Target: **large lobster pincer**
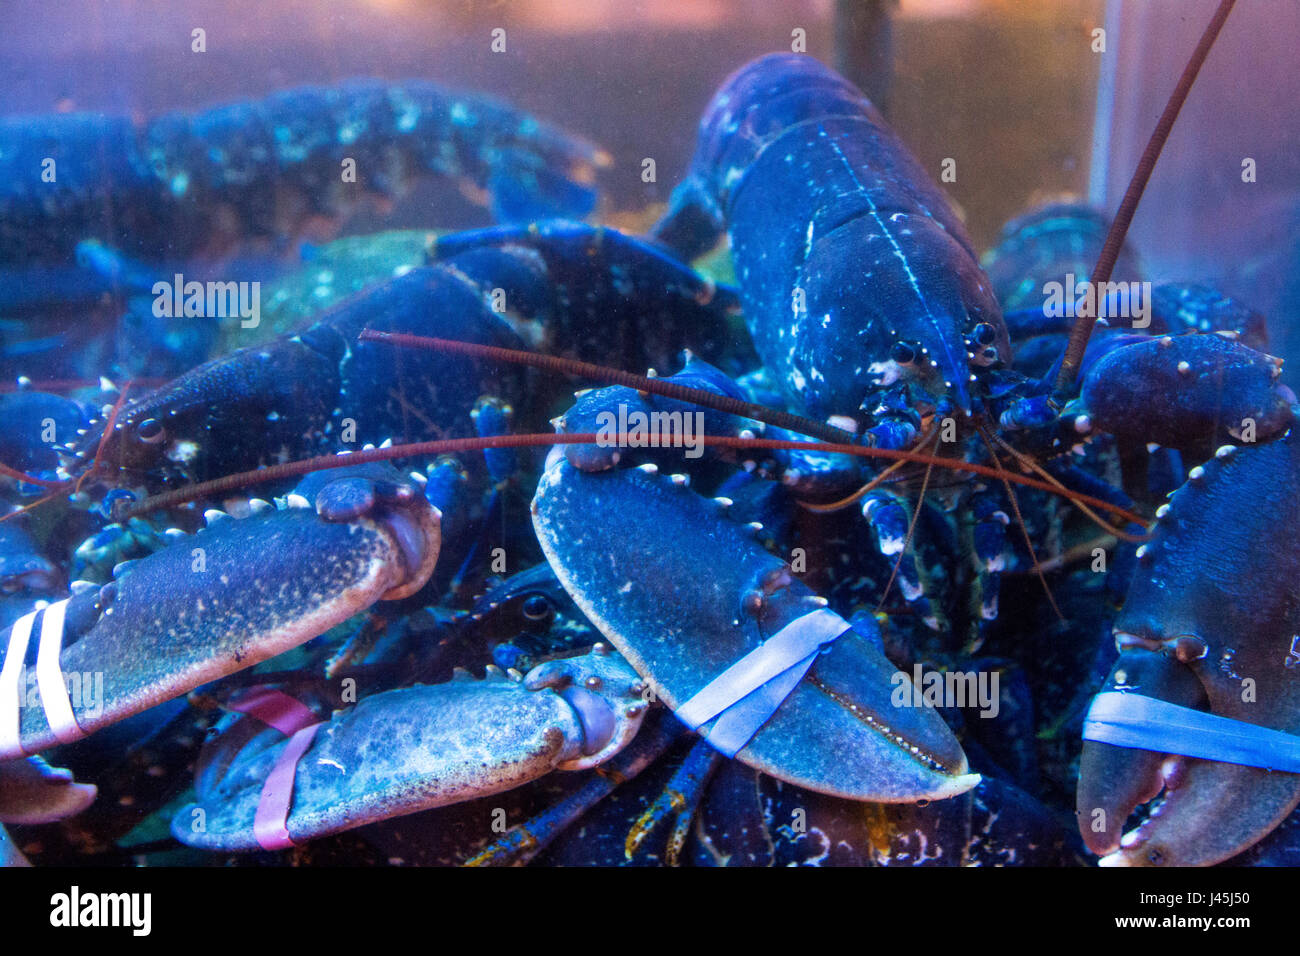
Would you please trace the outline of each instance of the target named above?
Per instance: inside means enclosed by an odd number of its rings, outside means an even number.
[[[1124,609],[1113,626],[1120,655],[1086,722],[1077,803],[1081,835],[1105,865],[1208,865],[1227,859],[1265,837],[1300,801],[1300,731],[1300,689],[1293,672],[1300,658],[1300,552],[1291,545],[1300,533],[1300,439],[1293,429],[1276,442],[1255,446],[1223,446],[1212,460],[1192,470],[1187,483],[1160,509],[1153,539],[1139,551],[1138,569]],[[1128,813],[1163,790],[1164,800],[1137,829],[1120,834]]]
[[[1224,443],[1269,441],[1288,429],[1294,419],[1291,405],[1295,394],[1279,381],[1283,361],[1240,343],[1234,334],[1192,334],[1133,341],[1114,349],[1098,360],[1083,378],[1080,397],[1065,409],[1066,418],[1074,415],[1074,429],[1084,435],[1096,428],[1114,436],[1119,443],[1140,444],[1152,442],[1207,458],[1211,449]]]
[[[725,516],[726,500],[707,500],[689,489],[685,476],[661,476],[653,465],[588,473],[573,466],[564,455],[552,454],[533,503],[534,524],[544,551],[565,589],[664,702],[722,752],[776,778],[823,793],[859,800],[902,802],[951,797],[971,789],[981,778],[969,772],[962,749],[934,709],[896,705],[892,698],[900,676],[870,639],[826,607],[826,602],[793,576],[788,565],[758,544],[751,530]],[[687,547],[662,547],[663,540],[688,543]]]
[[[597,644],[585,655],[547,661],[523,676],[490,666],[481,680],[461,670],[448,683],[400,688],[374,694],[321,722],[303,705],[285,707],[263,727],[254,709],[206,750],[197,781],[198,803],[182,809],[173,820],[173,833],[186,844],[214,850],[282,849],[298,842],[385,819],[481,797],[518,787],[554,770],[581,770],[598,766],[624,749],[634,738],[648,709],[638,675],[605,645]]]
[[[107,585],[74,587],[74,595],[23,616],[0,639],[4,657],[0,677],[0,759],[30,755],[58,743],[67,743],[305,642],[382,599],[395,600],[419,591],[433,571],[440,545],[439,517],[417,488],[392,469],[364,466],[317,478],[312,501],[297,492],[286,497],[284,508],[254,499],[249,517],[234,519],[222,512],[208,512],[208,527],[193,536],[173,534],[180,541],[124,567]]]
[[[654,245],[613,230],[564,221],[547,221],[525,228],[479,230],[446,238],[430,251],[435,261],[373,286],[272,340],[219,356],[123,406],[110,429],[98,420],[68,450],[67,469],[78,475],[94,460],[119,470],[116,480],[151,486],[217,477],[236,470],[324,451],[337,441],[379,444],[400,434],[411,440],[465,434],[474,427],[473,410],[480,395],[496,395],[540,425],[550,398],[517,372],[493,370],[478,362],[423,351],[402,355],[395,370],[391,347],[357,339],[364,330],[456,338],[499,347],[539,347],[584,358],[601,357],[610,346],[611,315],[628,321],[622,341],[626,353],[661,368],[685,345],[716,361],[727,351],[735,293],[706,281]]]

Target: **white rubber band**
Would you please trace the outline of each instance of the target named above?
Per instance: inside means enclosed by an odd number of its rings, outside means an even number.
[[[1119,746],[1300,774],[1300,737],[1278,730],[1196,710],[1166,701],[1130,692],[1107,691],[1096,695],[1084,722],[1083,739]]]
[[[12,626],[2,668],[0,672],[0,759],[18,758],[26,755],[21,746],[20,723],[20,712],[26,688],[20,685],[28,645],[34,622],[40,611],[33,611],[18,619]]]
[[[689,700],[678,707],[676,714],[690,729],[695,729],[735,704],[761,686],[806,658],[815,651],[851,628],[850,624],[832,611],[822,608],[803,615],[784,627],[775,635],[749,652],[702,688]]]
[[[817,653],[813,653],[808,658],[776,676],[722,712],[704,738],[717,750],[730,759],[746,746],[795,688],[815,660]]]
[[[60,743],[67,744],[75,742],[86,736],[76,722],[60,663],[64,620],[68,598],[50,605],[44,612],[36,665],[37,682],[45,714],[51,730]]]
[[[724,755],[732,757],[750,741],[793,691],[825,645],[852,629],[852,625],[830,610],[822,608],[799,617],[717,676],[675,711],[678,718],[693,731],[716,717],[717,722],[704,738]]]

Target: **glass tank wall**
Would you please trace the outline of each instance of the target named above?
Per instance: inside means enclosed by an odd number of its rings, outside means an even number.
[[[220,0],[66,0],[5,6],[0,42],[0,861],[17,864],[1030,865],[1296,863],[1300,764],[1293,763],[1300,599],[1300,438],[1292,438],[1300,347],[1300,123],[1295,0],[1244,0],[1226,21],[1156,166],[1091,325],[1076,313],[1106,236],[1153,128],[1217,4],[1211,0]]]

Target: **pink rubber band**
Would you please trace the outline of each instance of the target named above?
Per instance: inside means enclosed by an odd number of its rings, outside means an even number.
[[[225,704],[227,709],[248,715],[290,737],[263,784],[254,818],[254,836],[260,846],[269,851],[287,849],[294,845],[287,829],[297,765],[311,745],[317,731],[322,724],[310,708],[284,692],[269,687],[257,687],[232,699]]]
[[[304,704],[284,692],[266,687],[256,687],[228,701],[224,706],[229,710],[249,715],[288,736],[318,721],[314,713]]]
[[[294,846],[287,829],[287,820],[290,811],[297,764],[309,748],[323,721],[303,728],[294,733],[277,759],[262,788],[254,820],[254,835],[259,845],[266,850],[282,850]]]

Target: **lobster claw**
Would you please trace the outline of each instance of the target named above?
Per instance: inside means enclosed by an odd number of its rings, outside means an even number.
[[[1083,747],[1077,805],[1081,832],[1090,850],[1102,857],[1101,866],[1211,865],[1235,855],[1265,836],[1300,803],[1300,775],[1239,764],[1124,747],[1087,739]],[[1122,688],[1190,708],[1209,709],[1218,716],[1234,709],[1233,719],[1276,725],[1287,720],[1287,713],[1272,713],[1260,704],[1243,704],[1236,708],[1222,698],[1215,707],[1192,667],[1182,664],[1171,652],[1142,649],[1123,653],[1108,681],[1107,690]],[[1139,827],[1121,836],[1120,829],[1130,812],[1163,792],[1164,798]]]
[[[292,844],[390,818],[499,793],[523,785],[555,770],[583,770],[607,761],[632,742],[648,709],[634,671],[606,646],[597,643],[586,655],[548,661],[521,677],[490,666],[481,680],[459,670],[449,682],[400,688],[374,694],[318,723],[309,711],[290,725],[241,719],[207,746],[196,782],[197,802],[180,810],[173,819],[172,833],[188,846],[224,850],[285,849]]]
[[[0,635],[0,759],[16,758],[77,739],[308,641],[380,600],[397,600],[419,591],[434,570],[441,542],[439,515],[418,492],[393,479],[398,473],[350,470],[299,488],[316,497],[316,508],[301,492],[288,495],[284,509],[263,502],[240,520],[215,510],[207,513],[207,527],[129,565],[105,586],[84,590],[21,619]],[[66,674],[94,692],[59,693]]]
[[[589,474],[571,466],[561,454],[550,461],[533,503],[534,526],[552,568],[578,605],[632,665],[658,697],[720,749],[757,770],[797,786],[848,799],[895,803],[948,798],[966,792],[979,782],[955,737],[933,709],[913,703],[909,681],[867,640],[834,614],[742,525],[725,516],[726,499],[710,501],[687,489],[686,482],[658,475],[652,465]],[[791,624],[816,615],[831,641],[812,656],[806,672],[791,668],[729,707],[699,705],[724,676],[754,657],[756,649],[778,643]],[[780,683],[783,687],[751,723],[745,708]]]
[[[1077,805],[1080,829],[1086,845],[1094,853],[1104,858],[1120,849],[1123,824],[1133,809],[1157,796],[1166,784],[1166,771],[1172,771],[1176,764],[1175,758],[1163,753],[1085,740],[1081,760]],[[1204,695],[1191,670],[1163,653],[1136,649],[1122,655],[1107,679],[1105,690],[1133,690],[1145,695],[1189,707],[1204,705]]]
[[[1282,440],[1255,448],[1221,449],[1214,460],[1199,468],[1159,514],[1160,522],[1151,542],[1139,550],[1139,570],[1114,630],[1121,653],[1105,688],[1210,713],[1221,720],[1198,727],[1197,714],[1174,713],[1146,732],[1163,734],[1165,746],[1202,755],[1186,756],[1086,740],[1082,755],[1077,807],[1082,837],[1104,865],[1212,865],[1241,852],[1268,834],[1300,801],[1300,774],[1271,768],[1290,765],[1269,738],[1300,732],[1300,685],[1294,679],[1300,612],[1295,583],[1300,577],[1300,557],[1292,547],[1260,548],[1260,540],[1293,541],[1300,528],[1300,440],[1290,431]],[[1163,791],[1164,800],[1137,829],[1121,836],[1120,828],[1132,809]]]
[[[80,813],[93,802],[97,794],[95,785],[75,782],[71,771],[50,766],[41,756],[31,756],[23,759],[0,761],[0,822],[20,824],[37,824],[57,821]]]

